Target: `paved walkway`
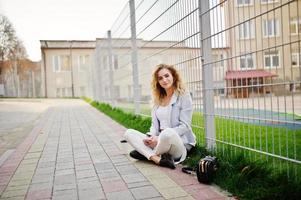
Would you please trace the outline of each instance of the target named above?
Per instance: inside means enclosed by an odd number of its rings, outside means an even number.
[[[0,167],[0,199],[81,199],[85,200],[94,199],[120,199],[124,200],[135,199],[231,199],[214,187],[201,184],[192,176],[182,173],[179,167],[175,170],[171,170],[159,167],[148,162],[136,161],[130,158],[127,153],[132,149],[127,143],[120,143],[125,128],[110,119],[86,103],[80,100],[60,100],[46,110],[26,138]]]

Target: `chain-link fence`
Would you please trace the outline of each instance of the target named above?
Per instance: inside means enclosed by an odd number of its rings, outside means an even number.
[[[173,64],[182,74],[193,99],[194,106],[193,123],[193,128],[200,144],[212,147],[225,153],[235,154],[239,152],[252,159],[264,159],[270,161],[275,168],[281,170],[285,169],[289,176],[297,176],[300,170],[301,158],[301,48],[301,0],[223,0],[219,1],[161,0],[130,0],[125,6],[111,28],[103,38],[97,39],[95,55],[95,65],[92,70],[93,98],[99,101],[108,103],[145,116],[149,116],[151,104],[151,92],[150,85],[151,73],[156,65],[162,63]]]

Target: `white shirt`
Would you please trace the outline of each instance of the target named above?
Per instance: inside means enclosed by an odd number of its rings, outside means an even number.
[[[159,106],[157,110],[156,111],[156,115],[158,119],[160,122],[160,130],[162,130],[170,127],[169,123],[169,119],[170,117],[168,116],[169,112],[169,107],[170,105],[166,106]]]

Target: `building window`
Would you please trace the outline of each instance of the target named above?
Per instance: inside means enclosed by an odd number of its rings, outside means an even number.
[[[224,67],[225,65],[225,60],[223,59],[225,59],[223,54],[220,54],[220,62],[219,62],[221,67]]]
[[[301,63],[301,53],[294,52],[293,54],[292,52],[292,59],[291,57],[292,61],[292,66],[295,67],[299,67],[301,65],[300,61]]]
[[[72,95],[72,87],[70,87],[66,88],[66,90],[67,96],[71,97]]]
[[[254,67],[253,57],[252,54],[247,54],[240,57],[240,67],[242,70],[245,69],[253,69]]]
[[[60,56],[61,60],[61,71],[71,71],[70,58],[70,56],[66,55],[62,55]]]
[[[70,60],[70,56],[68,55],[63,55],[57,56],[59,55],[55,55],[54,57],[53,55],[53,71],[55,72],[70,71],[71,69]]]
[[[85,92],[85,88],[86,87],[82,86],[80,88],[80,96],[85,96],[86,95]]]
[[[128,85],[128,98],[132,98],[133,94],[133,89],[132,85]]]
[[[297,34],[301,33],[301,18],[292,18],[290,22],[290,33],[293,35],[299,35]]]
[[[265,68],[274,68],[279,67],[279,55],[278,51],[268,51],[270,52],[265,52],[264,55],[264,62]]]
[[[239,38],[242,39],[249,39],[254,38],[255,33],[254,30],[254,23],[250,21],[246,21],[248,22],[244,22],[243,24],[239,25]]]
[[[214,54],[216,55],[212,55],[213,62],[217,63],[215,65],[218,67],[224,67],[225,65],[224,55],[222,54]]]
[[[275,3],[279,1],[277,0],[261,0],[261,3],[264,4]]]
[[[61,90],[62,89],[58,88],[56,90],[56,97],[61,97]]]
[[[107,70],[108,68],[108,62],[106,54],[105,57],[104,55],[102,59],[103,69]]]
[[[66,97],[66,89],[64,88],[62,88],[62,97]]]
[[[114,55],[114,69],[117,70],[118,68],[118,55]]]
[[[78,59],[79,65],[78,63],[79,69],[79,71],[86,71],[89,63],[89,55],[80,55]]]
[[[263,20],[263,35],[266,37],[274,37],[279,35],[279,20],[275,19],[270,19],[266,20]]]
[[[237,0],[237,6],[248,6],[252,4],[252,0]]]
[[[59,72],[60,71],[59,56],[55,55],[54,57],[53,55],[53,72]]]

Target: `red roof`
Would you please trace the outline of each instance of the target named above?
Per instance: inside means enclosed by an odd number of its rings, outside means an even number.
[[[269,72],[262,69],[258,69],[256,70],[235,71],[227,71],[226,74],[225,79],[227,80],[238,79],[249,78],[266,77],[275,77],[278,75]]]

